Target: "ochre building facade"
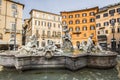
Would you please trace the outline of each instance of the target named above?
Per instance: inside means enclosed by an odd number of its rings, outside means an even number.
[[[61,12],[62,18],[62,23],[63,25],[67,25],[69,29],[71,37],[72,42],[74,47],[75,48],[79,47],[81,42],[83,41],[87,41],[87,40],[91,34],[92,36],[93,34],[93,41],[96,43],[97,42],[96,37],[96,28],[95,15],[98,11],[98,7],[95,7],[87,9],[72,11],[67,11]]]
[[[9,44],[14,44],[15,28],[16,26],[16,41],[18,45],[21,45],[22,41],[22,18],[24,6],[25,5],[11,0],[0,0],[0,39],[5,42]]]

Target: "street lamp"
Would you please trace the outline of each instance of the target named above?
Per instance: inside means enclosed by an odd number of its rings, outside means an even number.
[[[15,9],[15,24],[14,37],[14,52],[16,49],[16,33],[17,21],[17,9]]]
[[[111,47],[113,51],[116,51],[116,45],[115,32],[115,19],[112,19],[111,22],[112,29],[113,37],[111,40]]]

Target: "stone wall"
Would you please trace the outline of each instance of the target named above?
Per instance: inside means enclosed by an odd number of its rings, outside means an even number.
[[[87,55],[72,56],[73,55],[69,56],[52,56],[51,58],[47,58],[44,56],[19,56],[3,54],[0,54],[0,65],[4,66],[5,67],[14,67],[18,70],[34,69],[40,68],[38,69],[49,68],[66,68],[72,70],[76,70],[80,69],[84,67],[100,68],[110,68],[116,66],[116,59],[117,55],[116,54],[112,55],[91,55],[85,54]]]

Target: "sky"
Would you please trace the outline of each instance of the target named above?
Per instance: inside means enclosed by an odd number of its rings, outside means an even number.
[[[78,10],[88,8],[99,6],[99,8],[112,4],[120,2],[120,0],[13,0],[19,2],[25,5],[25,7],[23,11],[23,19],[29,18],[30,17],[29,13],[32,9],[36,9],[40,10],[54,13],[59,14],[60,14],[61,11],[67,11]]]

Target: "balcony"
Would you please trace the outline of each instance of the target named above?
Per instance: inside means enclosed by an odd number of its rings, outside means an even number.
[[[81,34],[81,32],[79,31],[74,31],[73,34]]]
[[[103,27],[99,27],[99,29],[105,29],[104,25]]]
[[[15,31],[15,30],[9,29],[4,29],[4,32],[7,33],[14,33]],[[18,34],[22,34],[22,30],[16,30],[16,32]]]

